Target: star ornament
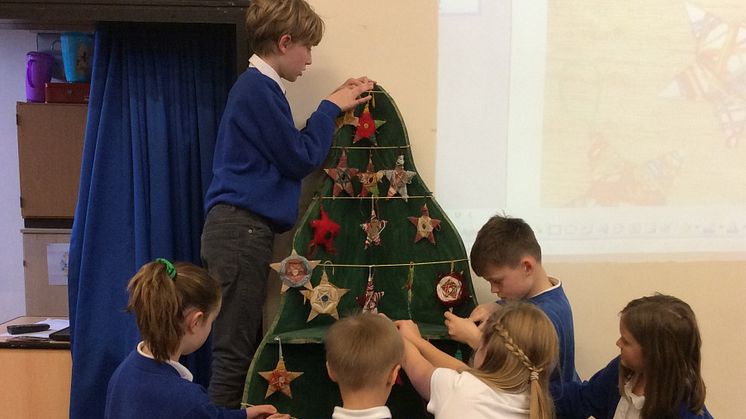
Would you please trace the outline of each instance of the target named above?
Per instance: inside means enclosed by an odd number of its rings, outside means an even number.
[[[358,118],[358,123],[355,134],[352,141],[354,145],[362,139],[369,139],[372,144],[377,145],[375,133],[376,133],[376,129],[385,123],[385,121],[379,120],[374,120],[370,111],[369,103],[366,103],[362,112]]]
[[[385,175],[381,172],[376,172],[371,158],[369,158],[366,172],[360,173],[357,175],[362,185],[359,197],[366,197],[370,195],[373,197],[378,197],[379,193],[378,184]]]
[[[291,382],[304,373],[302,372],[293,372],[286,369],[283,357],[280,357],[274,370],[268,371],[258,372],[258,374],[268,381],[269,385],[265,395],[265,399],[274,393],[279,391],[292,399],[292,394],[290,386]]]
[[[328,214],[324,211],[323,207],[320,207],[320,218],[312,221],[309,224],[313,231],[313,235],[311,240],[308,245],[307,254],[313,255],[317,247],[322,246],[327,253],[335,254],[336,252],[333,241],[340,231],[340,227],[338,223],[329,218]]]
[[[396,162],[395,168],[392,170],[384,170],[380,171],[388,178],[390,184],[387,193],[387,197],[392,197],[399,194],[405,202],[408,200],[408,195],[407,186],[417,174],[415,171],[406,171],[404,168],[404,155],[399,155]]]
[[[350,289],[342,289],[337,287],[328,280],[327,274],[324,270],[320,283],[315,287],[310,290],[300,290],[304,297],[304,303],[310,300],[311,310],[306,322],[309,322],[320,314],[325,314],[330,315],[336,319],[339,319],[337,307],[342,296],[347,293]]]
[[[365,249],[372,245],[381,246],[381,239],[380,235],[382,231],[383,231],[387,224],[387,220],[380,220],[377,216],[374,209],[371,212],[371,216],[368,222],[361,224],[361,227],[366,234],[365,245]]]
[[[337,131],[346,125],[351,125],[356,127],[358,124],[358,117],[355,117],[353,110],[349,110],[345,112],[340,116],[336,120],[336,131]]]
[[[334,183],[333,190],[333,196],[339,196],[342,191],[344,191],[350,196],[354,196],[352,181],[353,177],[355,177],[359,170],[355,168],[348,168],[347,164],[348,160],[345,150],[343,149],[337,167],[324,169],[328,176],[333,179]]]
[[[277,272],[282,283],[281,293],[285,292],[290,288],[295,288],[304,287],[309,290],[312,289],[310,281],[313,269],[321,262],[317,260],[310,261],[304,257],[297,254],[294,248],[291,254],[280,262],[270,264],[270,267]]]
[[[365,293],[361,295],[356,298],[357,303],[362,307],[362,313],[368,313],[377,314],[379,309],[377,309],[380,299],[384,295],[384,291],[375,291],[373,279],[372,274],[368,276],[368,279]]]
[[[440,229],[441,220],[431,218],[426,204],[423,204],[420,217],[408,217],[409,221],[416,226],[417,231],[416,232],[414,241],[415,243],[423,239],[427,239],[430,243],[435,244],[434,230]]]

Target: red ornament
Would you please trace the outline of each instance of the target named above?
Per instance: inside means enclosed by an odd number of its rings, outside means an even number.
[[[328,176],[334,180],[333,192],[333,196],[338,196],[343,190],[350,196],[354,196],[352,180],[357,174],[359,170],[355,168],[348,168],[347,165],[348,160],[347,157],[346,152],[343,148],[337,167],[324,169]]]
[[[461,303],[467,297],[467,288],[462,273],[450,272],[438,276],[436,283],[436,295],[441,304],[447,307],[453,307]]]
[[[435,244],[434,231],[440,228],[441,220],[431,218],[426,204],[424,204],[421,209],[421,217],[408,217],[409,221],[416,226],[417,230],[415,237],[415,243],[425,238],[433,244]]]
[[[374,144],[376,144],[375,132],[376,130],[376,122],[373,118],[371,114],[369,108],[367,102],[361,114],[358,118],[358,125],[353,140],[353,144],[354,144],[363,139],[368,138]]]
[[[329,218],[327,213],[323,209],[320,205],[320,218],[310,222],[310,226],[314,232],[313,237],[308,245],[307,251],[307,255],[314,255],[317,246],[322,246],[327,253],[336,254],[336,250],[333,243],[334,238],[339,234],[340,230],[339,224]]]

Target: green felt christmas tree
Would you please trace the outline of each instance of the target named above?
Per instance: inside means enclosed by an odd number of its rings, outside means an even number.
[[[468,316],[475,305],[467,256],[460,236],[416,171],[406,129],[396,105],[386,91],[376,85],[371,101],[340,119],[333,144],[324,166],[326,177],[301,219],[293,240],[293,252],[283,261],[272,265],[283,282],[283,292],[276,317],[259,347],[247,374],[243,401],[247,404],[272,404],[298,418],[330,418],[335,405],[341,405],[338,387],[327,377],[323,339],[327,328],[337,319],[363,310],[384,313],[392,319],[411,319],[418,323],[421,333],[439,347],[456,356],[468,356],[468,347],[449,340],[442,313],[449,309],[461,316]],[[400,383],[395,384],[387,404],[396,418],[430,418],[423,401],[402,372]]]

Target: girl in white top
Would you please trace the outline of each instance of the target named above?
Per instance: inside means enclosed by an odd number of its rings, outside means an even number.
[[[557,335],[551,322],[543,312],[533,304],[522,302],[509,302],[494,313],[480,326],[482,333],[480,344],[474,356],[474,368],[470,368],[462,362],[439,350],[420,335],[417,325],[409,319],[395,322],[405,342],[405,356],[402,366],[413,385],[422,397],[429,400],[427,408],[437,419],[468,418],[552,419],[554,414],[553,404],[548,388],[548,380],[557,363],[558,357]]]

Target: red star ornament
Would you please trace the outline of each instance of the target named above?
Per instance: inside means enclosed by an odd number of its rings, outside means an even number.
[[[291,382],[304,373],[302,372],[297,372],[287,371],[283,357],[280,357],[274,370],[268,371],[258,372],[258,374],[268,381],[269,385],[265,395],[265,399],[274,393],[278,391],[283,393],[292,399],[292,394],[290,386]]]
[[[359,170],[355,168],[347,168],[347,157],[346,152],[343,148],[337,167],[324,169],[328,176],[334,180],[333,192],[333,196],[338,196],[343,190],[350,196],[354,196],[352,181],[352,178],[355,177]]]
[[[384,294],[384,291],[375,291],[373,279],[372,274],[369,274],[365,293],[361,295],[356,298],[357,302],[362,308],[362,312],[367,313],[378,314],[378,304],[381,298]]]
[[[333,241],[340,231],[340,227],[338,223],[329,218],[327,214],[320,205],[320,218],[309,222],[310,226],[313,230],[313,236],[308,245],[307,251],[307,255],[312,255],[315,253],[317,246],[322,246],[327,253],[336,254]]]
[[[426,238],[430,243],[435,244],[434,230],[441,228],[440,227],[441,220],[431,218],[426,204],[423,204],[420,217],[408,217],[409,221],[416,226],[417,229],[414,241],[415,243]]]
[[[300,290],[304,297],[304,303],[310,300],[311,308],[307,322],[309,322],[319,314],[326,314],[330,315],[336,319],[339,319],[337,307],[342,296],[347,293],[350,289],[342,289],[337,287],[328,280],[327,274],[324,270],[320,283],[311,290]]]
[[[358,123],[356,131],[352,141],[354,144],[365,138],[369,139],[373,145],[377,145],[375,133],[377,128],[385,123],[385,121],[378,120],[374,120],[370,111],[369,103],[366,103],[362,112],[358,119]]]
[[[369,160],[366,172],[360,173],[357,175],[362,185],[359,197],[367,197],[369,194],[374,197],[378,197],[379,193],[378,184],[382,179],[384,175],[382,172],[376,172],[370,157]]]
[[[282,284],[281,293],[286,292],[290,287],[295,288],[304,287],[307,289],[312,289],[310,282],[313,269],[321,262],[317,260],[310,261],[304,257],[297,254],[294,248],[290,255],[280,262],[270,264],[271,268],[278,272]]]
[[[377,216],[374,210],[371,211],[371,216],[368,222],[361,224],[362,228],[366,234],[365,245],[365,250],[372,244],[380,246],[381,242],[381,238],[380,235],[386,226],[387,222],[386,220],[380,220]]]
[[[412,180],[417,173],[413,171],[406,171],[404,168],[404,155],[399,155],[397,159],[395,168],[392,170],[383,170],[379,172],[384,174],[388,179],[390,184],[387,194],[387,197],[391,197],[399,194],[405,202],[408,201],[408,195],[407,186]]]

